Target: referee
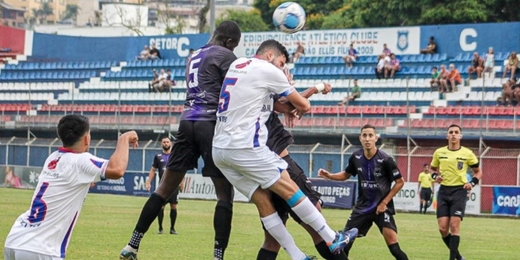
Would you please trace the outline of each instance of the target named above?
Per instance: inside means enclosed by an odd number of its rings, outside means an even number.
[[[423,172],[420,173],[418,179],[419,185],[418,183],[418,188],[420,196],[420,209],[419,214],[423,213],[423,207],[424,209],[424,214],[426,214],[427,209],[429,206],[431,200],[434,193],[434,184],[435,180],[431,177],[431,175],[429,171],[429,165],[424,163],[423,168]]]
[[[460,224],[464,216],[466,202],[467,192],[477,185],[482,177],[482,173],[479,167],[479,162],[475,154],[469,149],[460,145],[460,141],[462,138],[462,130],[460,126],[453,124],[449,126],[447,135],[448,145],[437,149],[434,153],[431,164],[432,173],[432,177],[436,182],[440,183],[437,199],[437,215],[439,230],[443,240],[450,250],[450,260],[455,259],[464,259],[460,254],[458,250],[460,239]],[[469,182],[466,176],[468,166],[472,168],[474,175]]]

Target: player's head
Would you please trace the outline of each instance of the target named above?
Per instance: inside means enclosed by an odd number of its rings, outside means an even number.
[[[378,139],[378,138],[375,127],[373,125],[367,124],[361,128],[361,130],[359,138],[362,145],[365,150],[371,150],[377,147],[375,145]]]
[[[462,139],[462,130],[460,126],[456,124],[453,124],[448,127],[447,136],[448,141],[453,144],[458,144],[460,143],[460,139]]]
[[[425,163],[424,165],[423,163],[423,168],[424,172],[428,172],[429,170],[429,164]]]
[[[164,151],[169,151],[171,147],[171,139],[170,141],[169,137],[165,136],[163,138],[162,136],[161,143],[162,147]]]
[[[289,54],[286,48],[282,44],[275,40],[270,39],[263,42],[261,44],[257,50],[256,55],[258,58],[266,60],[270,62],[280,69],[284,68],[286,63],[289,59]]]
[[[57,133],[59,137],[62,142],[64,147],[76,149],[83,152],[87,152],[89,148],[90,142],[90,127],[88,118],[82,115],[73,114],[71,115],[67,115],[61,118],[58,124]]]
[[[210,44],[217,44],[222,46],[232,51],[237,47],[240,41],[241,37],[241,31],[239,27],[235,22],[231,21],[223,21],[218,25],[213,34],[210,40]]]

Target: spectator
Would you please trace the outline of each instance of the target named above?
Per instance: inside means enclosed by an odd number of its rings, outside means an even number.
[[[291,54],[291,62],[294,63],[298,62],[299,58],[303,55],[305,54],[305,49],[303,45],[299,42],[297,42],[297,47],[295,52]]]
[[[136,60],[148,60],[150,56],[150,50],[148,46],[146,45],[145,45],[139,56],[136,57]]]
[[[392,52],[391,51],[387,46],[386,42],[384,45],[383,43],[383,52],[381,52],[387,56],[390,56]]]
[[[507,60],[504,65],[503,79],[505,77],[507,72],[510,71],[511,73],[511,79],[515,78],[515,73],[519,63],[519,61],[515,51],[513,51],[509,56]]]
[[[176,83],[172,77],[170,69],[167,69],[167,76],[165,81],[164,84],[163,84],[160,92],[165,92],[166,90],[170,91],[171,89],[171,87],[176,85]]]
[[[462,82],[461,76],[458,70],[456,69],[454,64],[450,64],[449,67],[450,70],[447,79],[443,80],[444,90],[445,88],[446,92],[453,92],[457,90],[457,85],[461,84]],[[451,87],[451,88],[448,87],[452,86]]]
[[[6,187],[10,186],[14,188],[22,188],[22,182],[19,176],[18,176],[11,170],[9,166],[6,166],[6,173],[4,183],[4,187]]]
[[[487,52],[484,58],[484,71],[482,72],[485,72],[489,70],[489,76],[491,79],[492,72],[493,74],[494,65],[494,61],[495,57],[493,47],[489,47]]]
[[[390,57],[390,61],[388,63],[385,67],[385,71],[384,73],[385,78],[388,78],[388,73],[390,73],[390,78],[393,78],[395,73],[396,72],[400,71],[400,63],[399,59],[397,59],[394,53],[391,53]]]
[[[375,74],[377,78],[377,79],[381,79],[384,75],[385,66],[390,62],[390,58],[389,55],[387,55],[383,53],[384,54],[379,55],[378,58],[378,63],[375,69]]]
[[[432,70],[430,83],[431,91],[430,89],[431,93],[435,89],[440,92],[440,76],[441,76],[439,72],[437,67],[433,67]]]
[[[434,40],[434,38],[432,35],[429,39],[429,42],[426,48],[420,51],[421,54],[435,54],[437,51],[437,45]]]
[[[502,86],[501,104],[505,106],[509,106],[513,105],[513,101],[516,96],[515,95],[516,89],[518,89],[516,86],[516,79],[514,78],[512,79],[508,79]]]
[[[358,53],[356,49],[354,49],[354,46],[352,42],[350,45],[350,48],[347,55],[343,57],[344,63],[345,61],[346,66],[352,68],[353,66],[353,64],[356,60]]]
[[[484,60],[479,56],[478,52],[474,52],[470,67],[468,69],[468,80],[471,80],[471,74],[475,72],[477,74],[477,78],[481,78],[482,71],[484,70]]]
[[[511,87],[513,92],[513,97],[516,101],[517,107],[519,103],[520,105],[520,80],[517,82],[512,84],[514,85]],[[514,82],[517,80],[515,79],[511,80]]]
[[[451,73],[447,70],[445,65],[441,65],[440,67],[440,71],[438,79],[439,85],[439,93],[441,93],[448,92],[448,88],[446,82],[449,78],[449,73]]]
[[[156,47],[155,43],[154,43],[151,45],[152,47],[149,52],[150,56],[149,54],[149,59],[155,60],[158,59],[162,59],[161,54],[160,56],[160,52]]]
[[[157,70],[153,69],[154,77],[152,80],[149,84],[149,92],[156,91],[154,92],[159,92],[164,89],[164,88],[163,84],[165,83],[168,76],[163,68],[162,70],[161,68],[160,74],[157,73]]]
[[[194,49],[192,48],[189,49],[189,54],[186,58],[186,63],[190,63],[189,62],[194,52]]]
[[[348,96],[343,99],[342,102],[339,102],[338,105],[343,105],[349,101],[353,101],[356,99],[361,97],[361,89],[359,85],[358,87],[358,83],[357,79],[354,79],[354,86],[351,91],[351,95]]]

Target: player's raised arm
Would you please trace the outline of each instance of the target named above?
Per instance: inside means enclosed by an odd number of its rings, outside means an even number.
[[[332,174],[326,170],[322,169],[319,169],[318,174],[318,176],[324,179],[331,180],[339,181],[343,181],[349,179],[351,176],[351,174],[344,171]]]
[[[121,135],[118,140],[116,148],[113,154],[110,158],[105,174],[105,178],[110,179],[117,179],[121,178],[124,174],[127,168],[129,157],[129,148],[131,144],[134,148],[138,146],[138,137],[136,131],[130,131]]]

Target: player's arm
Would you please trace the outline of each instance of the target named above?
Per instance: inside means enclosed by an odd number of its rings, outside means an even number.
[[[156,168],[153,166],[152,166],[149,172],[148,178],[145,184],[145,186],[148,192],[149,191],[150,191],[151,186],[151,182],[152,182],[155,176]]]
[[[432,172],[431,174],[432,178],[435,182],[441,183],[442,182],[442,178],[441,174],[438,173],[439,167],[439,162],[438,153],[436,150],[433,155],[432,160],[430,164],[430,168]]]
[[[418,192],[420,192],[421,188],[421,174],[423,173],[420,173],[418,179],[418,190],[417,188]]]
[[[386,162],[385,166],[386,173],[391,176],[391,177],[395,183],[387,195],[379,204],[376,210],[376,213],[379,214],[385,212],[387,208],[387,205],[399,191],[403,188],[404,184],[405,183],[399,170],[393,158],[389,157],[385,162]]]
[[[466,190],[470,190],[479,183],[482,178],[483,175],[481,170],[479,166],[479,162],[477,158],[474,153],[471,153],[471,156],[467,162],[468,164],[472,169],[473,173],[474,173],[472,179],[468,182],[470,183],[465,184],[464,187]]]
[[[318,174],[318,176],[328,180],[343,181],[349,179],[351,176],[351,174],[344,171],[336,173],[331,173],[326,170],[322,169],[319,169]]]
[[[310,105],[310,101],[307,99],[301,96],[297,91],[294,91],[287,95],[287,97],[288,101],[294,106],[297,111],[299,116],[301,116],[309,111],[311,106]]]
[[[301,96],[307,99],[311,97],[312,95],[320,93],[326,94],[330,92],[332,88],[330,84],[326,83],[321,83],[309,88],[300,93]],[[295,107],[284,97],[280,97],[274,104],[274,108],[277,112],[284,113],[289,113],[295,109]]]
[[[180,192],[184,191],[185,183],[184,184],[185,180],[185,177],[183,177],[183,178],[179,185],[179,190]]]
[[[138,137],[136,131],[130,131],[121,135],[118,140],[116,148],[114,152],[110,158],[105,173],[105,178],[110,179],[118,179],[122,177],[127,169],[129,157],[129,149],[130,145],[134,148],[138,146]]]

